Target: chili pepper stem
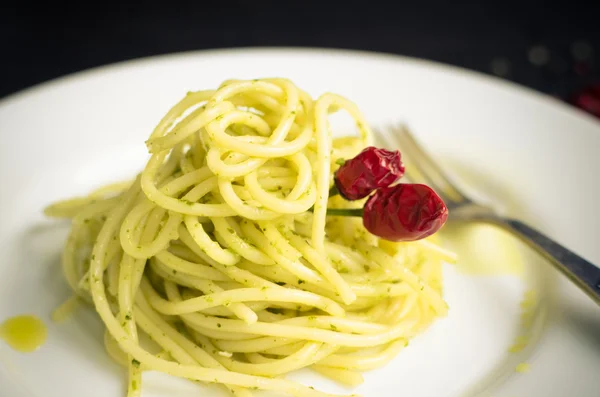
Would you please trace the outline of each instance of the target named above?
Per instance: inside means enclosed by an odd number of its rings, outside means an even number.
[[[363,210],[362,208],[354,209],[338,209],[328,208],[327,211],[327,216],[347,216],[362,217],[363,215]]]
[[[327,211],[327,216],[345,216],[362,217],[363,215],[363,210],[362,208],[356,209],[344,209],[328,208]],[[314,207],[310,207],[308,211],[310,212],[314,212]]]
[[[340,194],[340,193],[336,185],[334,184],[329,191],[329,197],[332,197]]]

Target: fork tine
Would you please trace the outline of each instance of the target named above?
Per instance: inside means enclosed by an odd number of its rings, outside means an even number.
[[[399,147],[401,148],[403,156],[408,157],[411,167],[407,167],[407,174],[414,183],[420,180],[425,180],[442,198],[445,202],[464,203],[471,201],[456,187],[452,183],[442,170],[417,142],[413,136],[403,124],[395,127],[390,128],[391,134]],[[383,138],[389,143],[389,138]]]
[[[434,186],[434,181],[429,178],[428,175],[424,175],[417,167],[413,167],[411,156],[406,155],[407,151],[404,144],[400,144],[400,140],[394,130],[389,130],[395,132],[392,135],[396,138],[394,143],[386,134],[379,133],[378,137],[385,147],[390,150],[401,150],[402,161],[406,168],[404,176],[409,182],[416,183],[424,183],[431,186]]]

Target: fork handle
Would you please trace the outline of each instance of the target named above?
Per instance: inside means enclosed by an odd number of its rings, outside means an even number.
[[[547,259],[560,271],[600,306],[600,268],[591,263],[538,231],[520,221],[506,218],[492,218],[488,220],[502,227],[506,230],[514,234]]]

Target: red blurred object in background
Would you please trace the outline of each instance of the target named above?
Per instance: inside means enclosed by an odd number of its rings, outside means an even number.
[[[569,103],[570,102],[575,106],[599,118],[600,118],[600,83],[595,83],[574,94],[570,99]]]

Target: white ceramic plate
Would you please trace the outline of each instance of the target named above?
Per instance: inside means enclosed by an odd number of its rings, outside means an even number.
[[[34,313],[48,322],[50,339],[40,350],[29,354],[16,353],[0,341],[0,395],[14,397],[124,396],[122,371],[105,356],[101,340],[102,327],[91,309],[80,310],[66,322],[52,325],[48,314],[70,294],[60,272],[59,257],[68,225],[45,220],[40,212],[50,201],[85,192],[103,183],[131,175],[143,166],[146,155],[144,141],[167,109],[189,90],[214,87],[226,78],[288,77],[315,96],[325,91],[337,92],[356,102],[375,127],[394,120],[408,123],[423,143],[468,186],[484,194],[505,211],[532,224],[595,263],[600,263],[598,198],[600,194],[600,123],[551,99],[501,81],[457,69],[412,59],[365,53],[323,50],[228,50],[185,54],[134,61],[73,75],[25,91],[0,101],[0,320],[22,313]],[[597,396],[600,389],[600,311],[587,298],[537,259],[515,245],[485,238],[486,230],[471,234],[468,253],[460,248],[464,261],[478,261],[480,267],[506,270],[482,275],[463,274],[450,265],[446,269],[446,296],[451,308],[449,316],[418,338],[387,367],[367,374],[365,383],[355,391],[368,397],[404,395],[414,397],[482,395],[501,397],[528,397]],[[530,331],[528,348],[518,355],[507,350],[522,331],[519,305],[526,290],[533,287],[542,299],[534,314],[538,327]],[[197,385],[149,372],[145,377],[144,397],[199,395]],[[291,377],[333,392],[349,392],[310,373],[301,372]],[[530,365],[529,373],[515,373],[515,366],[522,361]],[[523,264],[526,271],[519,276],[507,271]],[[202,395],[209,397],[222,395],[209,387]]]

